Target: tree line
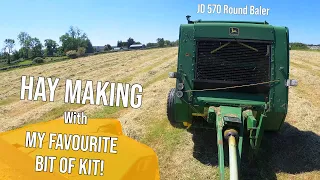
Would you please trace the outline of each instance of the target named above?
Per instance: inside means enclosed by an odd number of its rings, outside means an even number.
[[[33,37],[26,32],[20,32],[17,37],[17,42],[14,39],[5,39],[4,43],[4,47],[2,48],[1,55],[2,59],[6,58],[9,65],[12,60],[17,60],[21,58],[26,59],[33,59],[37,57],[44,57],[61,56],[65,55],[69,51],[76,51],[82,55],[85,53],[93,53],[93,48],[92,44],[90,40],[85,33],[80,30],[79,28],[71,26],[69,30],[63,35],[59,39],[61,43],[61,46],[55,41],[51,39],[45,39],[43,45],[37,37]],[[17,43],[19,43],[21,47],[19,50],[12,50]]]
[[[33,59],[37,57],[56,57],[63,56],[67,55],[68,57],[75,58],[84,55],[88,53],[94,53],[95,51],[90,40],[87,35],[83,31],[76,27],[71,26],[66,33],[59,37],[60,45],[55,41],[51,39],[45,39],[43,44],[37,37],[33,37],[26,32],[20,32],[17,37],[17,42],[13,39],[5,39],[4,46],[1,50],[0,55],[0,59],[6,59],[8,64],[14,61],[21,59]],[[164,40],[164,38],[158,38],[155,43],[147,43],[146,46],[151,48],[154,47],[161,47],[178,46],[178,40],[174,41]],[[132,44],[142,44],[138,41],[136,41],[130,37],[125,41],[121,41],[121,40],[117,42],[117,47],[125,47],[129,48]],[[103,51],[108,51],[112,49],[111,44],[106,44]],[[22,47],[18,50],[14,50],[14,48],[17,43]]]
[[[290,49],[295,50],[309,49],[309,46],[308,48],[307,44],[302,43],[298,42],[291,42],[293,43],[289,43],[290,47]]]
[[[178,40],[174,41],[164,40],[164,38],[157,38],[156,43],[150,43],[150,42],[146,44],[146,47],[152,48],[157,47],[169,47],[178,46]],[[135,41],[134,39],[130,37],[127,41],[120,41],[122,40],[117,41],[117,47],[125,48],[129,48],[131,45],[138,44],[142,44],[138,41]]]

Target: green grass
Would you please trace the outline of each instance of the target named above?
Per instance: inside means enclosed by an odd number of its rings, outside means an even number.
[[[7,67],[11,65],[12,64],[8,64],[5,62],[1,63],[0,64],[0,68],[5,67]]]
[[[33,61],[31,60],[26,60],[22,61],[16,64],[17,65],[21,65],[32,64]]]
[[[187,133],[184,129],[180,129],[174,128],[170,125],[166,119],[162,119],[164,120],[154,121],[154,123],[148,128],[150,129],[148,133],[141,139],[141,142],[148,145],[153,145],[157,144],[160,145],[161,143],[161,150],[164,150],[168,152],[172,152],[179,144],[183,142],[182,136],[183,138],[183,133]]]
[[[129,83],[131,80],[132,82],[133,76],[129,76],[125,78],[124,78],[117,82],[124,83]]]
[[[118,107],[114,106],[113,107],[109,106],[110,107],[105,107],[101,110],[94,113],[95,114],[90,115],[91,118],[98,118],[96,119],[103,118],[116,118],[119,116],[116,113],[123,109],[123,106]]]
[[[17,98],[10,97],[12,98],[8,98],[0,101],[0,106],[8,105],[9,104],[13,102],[19,101],[19,99]]]
[[[69,59],[71,59],[66,56],[61,56],[63,57],[48,57],[44,58],[44,63],[39,64],[35,63],[33,65],[33,61],[31,59],[27,59],[23,61],[15,63],[10,64],[4,63],[0,63],[0,68],[8,67],[12,66],[23,65],[28,65],[35,66],[51,63],[62,61],[64,61]],[[23,67],[10,68],[12,69],[4,70],[5,71],[10,71],[16,69],[25,68],[25,66],[21,66]],[[29,66],[28,66],[26,67],[31,67]]]
[[[79,108],[83,106],[82,104],[64,104],[64,105],[54,108],[50,111],[44,115],[37,119],[41,119],[39,120],[44,121],[52,120],[56,119],[62,116],[63,116],[64,112],[67,111],[72,110],[70,109],[75,109]]]
[[[143,73],[151,71],[154,67],[156,67],[169,60],[173,57],[177,55],[173,55],[173,56],[168,57],[161,61],[158,61],[147,67],[141,70],[139,73]]]
[[[59,61],[69,59],[67,56],[63,56],[59,57],[47,57],[43,60],[46,60],[44,61],[48,63],[49,62]]]
[[[172,67],[167,71],[157,76],[150,81],[146,82],[143,86],[145,88],[158,81],[164,80],[164,79],[168,78],[169,75],[167,74],[170,72],[176,71],[177,67],[175,66]]]
[[[23,65],[32,64],[32,60],[26,60],[22,61],[14,63],[9,64],[5,63],[0,63],[0,67],[8,67],[12,66]]]

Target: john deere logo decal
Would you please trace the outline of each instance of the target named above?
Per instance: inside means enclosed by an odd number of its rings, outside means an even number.
[[[230,27],[229,30],[229,34],[233,36],[238,36],[239,34],[239,28],[234,27]]]

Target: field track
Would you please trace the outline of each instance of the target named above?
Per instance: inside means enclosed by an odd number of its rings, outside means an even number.
[[[71,110],[85,111],[91,118],[113,117],[120,119],[126,134],[152,147],[157,153],[160,164],[161,179],[218,179],[217,156],[214,132],[208,131],[196,132],[189,132],[170,127],[166,119],[166,102],[167,94],[174,85],[175,81],[168,78],[168,72],[176,70],[177,48],[163,48],[150,50],[122,52],[98,55],[60,62],[14,70],[0,73],[0,132],[7,131],[27,124],[61,117],[64,111]],[[320,53],[308,51],[290,51],[291,62],[290,75],[292,79],[298,79],[299,86],[290,88],[289,111],[287,118],[282,130],[276,134],[267,134],[263,140],[261,156],[255,161],[244,160],[245,164],[242,174],[244,179],[320,179]],[[114,108],[92,105],[72,105],[63,103],[64,93],[64,79],[77,79],[97,81],[123,82],[132,84],[138,83],[143,85],[143,103],[141,109],[123,108]],[[20,100],[20,81],[22,75],[38,77],[56,77],[61,79],[55,95],[55,102],[48,102]]]

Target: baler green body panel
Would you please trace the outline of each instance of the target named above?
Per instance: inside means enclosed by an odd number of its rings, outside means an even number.
[[[229,23],[225,22],[227,23],[204,23],[194,24],[195,36],[197,38],[230,38],[229,32],[229,28],[231,27],[235,27],[239,28],[240,31],[238,36],[232,36],[232,38],[241,39],[245,39],[266,40],[274,40],[273,27],[273,26],[268,25],[264,24],[260,24],[238,23]]]
[[[266,24],[219,22],[220,23],[200,22],[192,24],[184,24],[180,26],[178,59],[176,89],[179,83],[184,83],[184,89],[183,97],[179,98],[175,96],[175,111],[180,113],[175,113],[175,120],[178,122],[187,122],[191,123],[193,119],[192,113],[205,113],[206,108],[216,103],[233,101],[233,106],[250,106],[259,111],[262,111],[264,103],[268,105],[267,117],[264,121],[265,130],[278,130],[282,125],[287,113],[288,103],[288,88],[285,84],[289,76],[289,42],[288,29],[285,27],[277,27]],[[271,43],[270,76],[270,81],[278,81],[271,84],[267,101],[264,95],[247,93],[212,91],[194,91],[194,85],[197,56],[197,41],[203,39],[219,39],[242,40],[246,40],[267,41]],[[239,36],[231,36],[229,30],[232,26],[239,29]]]
[[[180,75],[180,81],[186,82],[185,83],[185,88],[188,89],[192,89],[193,87],[192,79],[194,78],[194,74],[190,72],[194,71],[193,70],[192,65],[194,60],[194,56],[195,54],[193,53],[195,48],[194,36],[194,32],[193,25],[181,25],[180,29],[179,38],[179,43],[181,43],[179,47],[178,56],[178,64],[177,71]],[[181,122],[190,122],[192,119],[192,111],[190,107],[186,102],[189,100],[184,98],[186,97],[180,99],[175,96],[175,110],[178,111],[185,112],[183,113],[175,113],[175,117],[176,121]],[[182,56],[179,54],[186,54],[189,53],[189,55],[184,57],[179,60]],[[185,72],[189,72],[186,75]]]
[[[279,83],[277,83],[271,88],[270,97],[271,104],[270,108],[271,111],[267,113],[267,116],[265,122],[265,129],[273,131],[279,130],[285,119],[287,113],[288,105],[288,89],[285,85],[286,80],[289,79],[289,39],[288,35],[289,33],[288,28],[274,27],[275,41],[273,48],[273,54],[271,62],[273,66],[271,70],[273,74],[273,79],[280,79]]]

